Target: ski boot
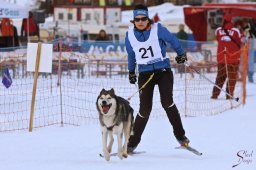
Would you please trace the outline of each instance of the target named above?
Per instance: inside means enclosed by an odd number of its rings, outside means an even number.
[[[181,146],[183,146],[187,147],[190,141],[185,135],[180,138],[177,138],[177,140]]]

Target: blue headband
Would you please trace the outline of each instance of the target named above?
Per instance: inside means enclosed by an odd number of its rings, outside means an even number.
[[[143,15],[147,17],[150,17],[148,15],[148,11],[142,9],[138,9],[133,11],[134,18],[139,15]]]

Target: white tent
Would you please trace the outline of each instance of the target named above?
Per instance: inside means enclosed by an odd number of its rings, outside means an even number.
[[[149,18],[151,18],[151,20],[156,13],[157,13],[160,19],[160,23],[167,27],[171,32],[178,32],[179,24],[184,24],[185,26],[185,31],[191,33],[191,30],[185,25],[183,8],[189,5],[179,6],[175,5],[171,3],[167,3],[167,2],[160,5],[149,7],[148,6],[149,14]],[[133,10],[122,11],[122,23],[125,24],[131,24],[130,21],[131,20],[133,19]],[[126,29],[125,32],[127,31]]]
[[[157,13],[160,18],[161,21],[165,21],[180,20],[183,22],[184,22],[184,18],[183,7],[185,6],[178,6],[174,5],[171,3],[165,3],[163,4],[151,7],[148,7],[149,13],[149,18],[153,18],[153,16]],[[133,10],[122,11],[122,23],[130,23],[130,19],[131,21],[133,18]]]
[[[29,10],[28,8],[14,4],[11,4],[4,1],[0,0],[0,6],[1,4],[0,11],[0,18],[13,18],[11,19],[18,18],[28,18]]]

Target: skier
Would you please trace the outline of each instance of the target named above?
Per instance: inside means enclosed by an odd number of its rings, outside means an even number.
[[[130,136],[128,147],[128,152],[133,152],[141,141],[141,137],[149,118],[152,107],[153,94],[155,85],[158,85],[161,98],[161,103],[173,128],[174,135],[181,146],[188,146],[189,140],[185,135],[185,131],[182,124],[179,112],[173,100],[173,74],[171,70],[170,61],[166,54],[166,42],[170,43],[178,55],[176,58],[177,64],[183,64],[187,59],[186,55],[179,42],[178,39],[163,26],[159,23],[153,23],[148,14],[148,8],[143,5],[136,5],[133,12],[134,17],[131,22],[135,25],[127,31],[125,41],[128,57],[129,80],[131,84],[136,84],[137,78],[135,71],[136,64],[138,64],[138,70],[139,72],[138,85],[140,89],[148,80],[148,82],[142,90],[140,97],[140,105],[139,112],[136,117],[133,130],[134,134]],[[153,75],[151,80],[151,75]]]

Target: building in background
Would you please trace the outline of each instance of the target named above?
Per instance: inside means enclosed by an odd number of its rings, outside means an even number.
[[[144,4],[148,6],[152,6],[159,5],[163,3],[168,2],[172,3],[175,5],[203,5],[201,4],[205,1],[209,3],[207,0],[53,0],[53,4],[54,6],[59,5],[79,5],[98,6],[119,6],[123,9],[121,10],[129,10],[133,8],[132,6],[138,4]]]

